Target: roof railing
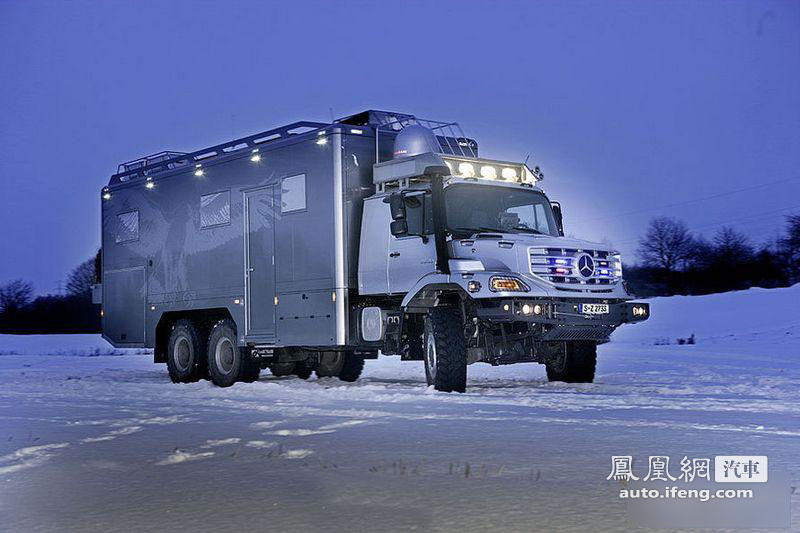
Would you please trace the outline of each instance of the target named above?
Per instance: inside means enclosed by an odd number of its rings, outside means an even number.
[[[267,143],[318,130],[331,125],[327,123],[304,121],[299,121],[291,124],[193,152],[187,153],[167,151],[161,152],[120,164],[118,168],[118,172],[111,177],[110,185],[126,182],[134,179],[148,177],[172,169],[191,166],[228,154],[247,149],[251,150]]]
[[[380,163],[380,132],[397,134],[406,127],[412,125],[420,125],[432,131],[438,142],[439,146],[429,146],[432,152],[465,157],[478,158],[478,152],[477,143],[472,139],[466,137],[459,124],[455,122],[443,122],[426,119],[422,119],[409,115],[403,116],[387,116],[387,120],[376,128],[375,146],[376,150],[376,163]]]

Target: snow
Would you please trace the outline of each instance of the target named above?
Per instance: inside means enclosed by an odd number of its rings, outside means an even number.
[[[771,469],[788,471],[794,486],[800,479],[800,324],[800,285],[784,289],[759,289],[696,297],[653,298],[650,322],[624,326],[599,351],[597,378],[594,384],[548,383],[541,365],[470,366],[467,394],[443,394],[425,386],[422,364],[389,357],[367,362],[364,376],[354,384],[330,378],[302,380],[263,373],[259,382],[220,389],[205,381],[186,385],[171,384],[164,365],[154,365],[149,351],[113,349],[97,335],[0,336],[0,514],[8,530],[261,529],[395,530],[482,529],[611,530],[626,528],[625,507],[608,477],[612,455],[634,455],[636,468],[646,468],[648,455],[707,457],[717,455],[768,455]],[[795,528],[800,527],[800,490],[792,498]],[[695,345],[675,343],[695,334]]]

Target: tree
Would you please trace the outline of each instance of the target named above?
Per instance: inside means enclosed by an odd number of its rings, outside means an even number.
[[[714,246],[710,243],[701,235],[697,237],[693,238],[685,261],[687,268],[698,270],[708,268],[714,257]]]
[[[716,259],[725,261],[731,264],[742,263],[752,258],[754,254],[754,249],[748,238],[743,234],[730,227],[722,227],[713,238]]]
[[[78,297],[87,297],[91,295],[92,286],[95,282],[95,259],[91,258],[74,268],[67,278],[66,289],[70,295]]]
[[[778,245],[779,254],[784,257],[793,279],[800,279],[800,214],[796,215],[791,215],[787,217],[787,236],[779,240]]]
[[[647,265],[659,267],[669,272],[676,270],[679,264],[689,258],[692,248],[693,239],[684,222],[670,217],[659,217],[652,220],[644,237],[639,240],[639,247],[637,253],[641,260]]]
[[[20,310],[30,302],[33,292],[33,288],[31,283],[21,279],[17,279],[5,285],[0,287],[0,307],[4,313],[13,313]]]

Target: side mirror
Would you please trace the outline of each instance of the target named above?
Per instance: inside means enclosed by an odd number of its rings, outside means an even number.
[[[401,193],[393,193],[389,198],[390,211],[393,222],[394,221],[404,220],[406,217],[406,211],[404,199]]]
[[[559,232],[562,236],[564,235],[563,224],[563,214],[561,206],[559,202],[551,202],[551,205],[554,215]]]
[[[399,220],[395,220],[390,223],[390,231],[392,235],[396,237],[400,237],[404,236],[408,234],[408,225],[406,220],[401,219]]]

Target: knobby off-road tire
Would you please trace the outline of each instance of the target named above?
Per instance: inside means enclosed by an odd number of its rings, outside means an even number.
[[[355,382],[360,376],[364,367],[364,360],[363,356],[357,355],[352,351],[347,350],[344,354],[344,361],[341,369],[337,377],[342,381],[347,382]]]
[[[206,345],[197,328],[190,320],[182,319],[175,322],[170,333],[167,349],[167,365],[170,378],[173,383],[188,383],[198,381],[205,373],[205,361]]]
[[[292,374],[301,379],[306,380],[312,375],[313,369],[305,364],[304,363],[296,362]]]
[[[467,371],[466,346],[463,323],[460,310],[451,308],[431,308],[426,316],[423,342],[426,377],[428,385],[433,385],[436,390],[446,392],[465,392]]]
[[[564,354],[554,361],[546,365],[548,381],[560,381],[568,383],[590,383],[594,380],[596,365],[596,343],[592,341],[567,341],[565,345]]]
[[[289,376],[293,374],[296,363],[292,362],[282,362],[278,363],[275,363],[269,366],[270,372],[276,377],[282,377]]]
[[[230,320],[225,319],[218,322],[212,327],[208,343],[208,366],[211,379],[213,383],[221,387],[228,387],[239,381],[252,381],[257,378],[259,370],[258,366],[245,350],[241,350],[237,345],[237,340],[235,326]]]
[[[315,372],[318,378],[329,377],[338,377],[344,365],[345,353],[341,351],[324,351],[320,357],[320,361],[315,370]]]
[[[318,378],[327,377],[338,377],[341,381],[350,382],[356,381],[360,376],[363,370],[364,364],[364,358],[355,354],[352,350],[346,351],[329,351],[322,354],[320,361],[315,371]]]

